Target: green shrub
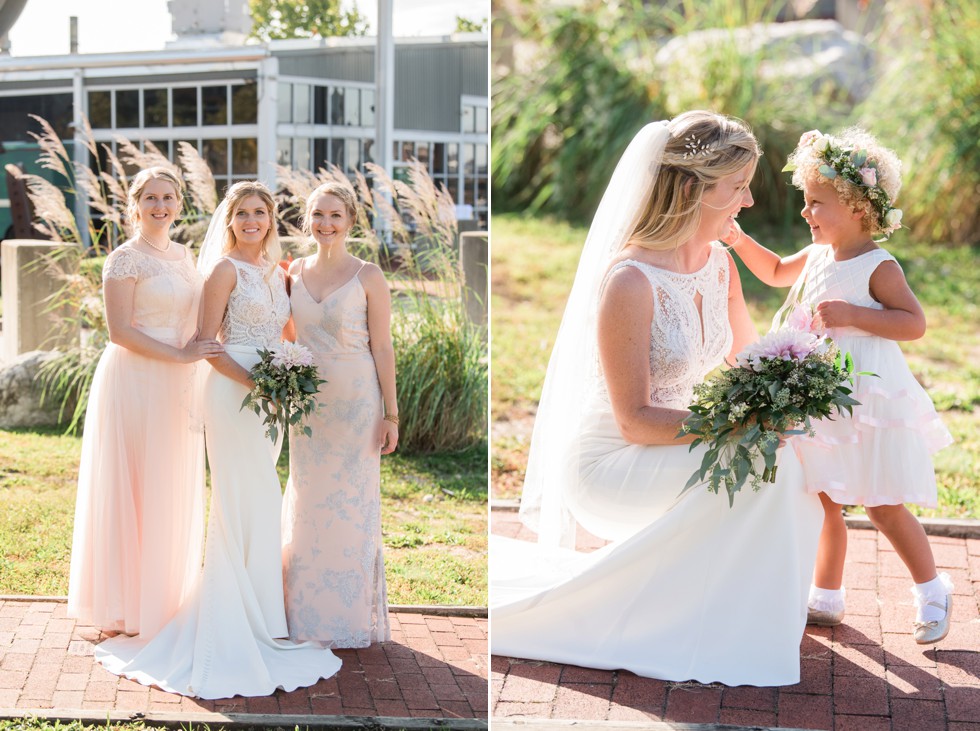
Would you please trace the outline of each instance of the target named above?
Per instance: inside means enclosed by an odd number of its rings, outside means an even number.
[[[759,207],[770,221],[785,223],[796,218],[797,203],[785,175],[779,172],[804,130],[839,126],[850,110],[850,101],[829,83],[815,88],[812,81],[771,73],[790,59],[796,48],[775,43],[746,43],[734,30],[775,19],[777,4],[766,0],[683,2],[646,5],[636,2],[611,5],[595,0],[573,7],[531,9],[521,30],[538,48],[537,56],[523,67],[495,80],[493,102],[492,198],[495,211],[549,212],[574,221],[589,220],[619,157],[636,131],[646,122],[670,118],[690,109],[702,108],[742,118],[752,127],[764,152],[753,189]],[[712,41],[670,61],[657,61],[657,52],[672,38],[713,29]]]
[[[889,4],[892,9],[876,43],[879,48],[902,48],[860,111],[864,124],[878,135],[884,144],[894,148],[903,161],[904,186],[898,202],[914,238],[959,244],[979,242],[980,213],[975,196],[980,187],[980,18],[980,5],[973,0],[957,0],[923,4],[906,1]]]

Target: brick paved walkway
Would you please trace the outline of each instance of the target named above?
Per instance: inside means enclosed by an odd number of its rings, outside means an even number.
[[[491,660],[491,706],[493,719],[574,719],[619,722],[654,721],[850,731],[980,731],[980,540],[929,536],[938,565],[949,573],[955,585],[953,624],[948,638],[930,649],[916,645],[909,634],[914,614],[908,573],[886,539],[873,530],[850,529],[845,579],[849,612],[843,625],[835,628],[807,627],[801,646],[801,683],[778,688],[728,687],[719,684],[677,683],[646,679],[625,671],[613,672],[493,656]],[[533,534],[519,524],[516,513],[493,510],[492,532],[521,539],[533,539]],[[599,546],[594,540],[580,548]]]
[[[482,618],[448,617],[395,612],[391,615],[392,641],[360,650],[337,650],[344,666],[336,676],[290,693],[278,691],[272,696],[204,701],[171,694],[112,675],[93,661],[93,647],[102,637],[99,631],[66,618],[66,605],[60,601],[0,601],[0,718],[29,709],[54,717],[64,717],[72,711],[99,712],[114,711],[160,715],[174,722],[189,720],[202,713],[396,717],[403,718],[486,719],[488,705],[487,620]]]

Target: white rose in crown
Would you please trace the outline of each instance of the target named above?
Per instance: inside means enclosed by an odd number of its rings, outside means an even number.
[[[824,153],[828,150],[830,145],[830,139],[826,136],[821,136],[816,139],[813,143],[813,147],[820,153]]]
[[[893,208],[888,211],[885,215],[884,220],[887,225],[892,228],[898,228],[901,224],[903,214],[902,210]]]

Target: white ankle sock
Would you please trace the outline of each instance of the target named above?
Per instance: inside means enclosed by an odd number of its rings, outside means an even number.
[[[912,591],[917,609],[916,621],[921,622],[940,621],[946,616],[946,595],[953,592],[953,585],[947,573],[942,573],[932,580],[919,584],[914,584]],[[933,606],[929,603],[938,603],[939,607]]]
[[[808,604],[808,608],[817,611],[837,612],[844,611],[845,607],[845,590],[843,586],[837,590],[821,588],[811,583],[809,593]]]

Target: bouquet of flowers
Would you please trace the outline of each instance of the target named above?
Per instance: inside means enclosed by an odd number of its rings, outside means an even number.
[[[855,374],[851,354],[842,354],[828,338],[808,331],[803,315],[794,312],[786,325],[768,333],[759,341],[750,345],[737,356],[736,367],[725,370],[695,387],[695,400],[678,436],[691,433],[697,437],[691,444],[691,450],[703,443],[709,445],[701,465],[691,477],[684,489],[703,483],[716,494],[724,484],[731,507],[735,495],[750,477],[753,489],[758,490],[763,482],[774,482],[776,472],[776,452],[782,437],[813,432],[810,419],[829,417],[833,411],[850,414],[857,401],[850,396],[852,390],[847,387]]]
[[[286,341],[280,347],[258,350],[261,360],[249,371],[255,385],[242,402],[241,409],[249,407],[258,415],[265,414],[266,435],[275,443],[281,430],[284,434],[289,425],[297,425],[318,407],[316,397],[320,385],[326,381],[320,378],[311,353],[305,346]],[[308,436],[312,435],[311,427],[303,425],[302,432]]]

